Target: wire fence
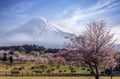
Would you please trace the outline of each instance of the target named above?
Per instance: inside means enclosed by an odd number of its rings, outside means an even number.
[[[49,76],[53,77],[60,76],[58,77],[62,76],[60,77],[65,76],[67,77],[68,75],[68,77],[73,76],[95,76],[92,74],[86,74],[72,73],[33,73],[29,72],[23,73],[23,72],[18,74],[17,72],[16,74],[14,73],[15,74],[4,72],[6,73],[0,73],[0,76],[29,76],[27,77],[32,76]],[[102,74],[98,74],[101,76],[109,76],[111,75]],[[120,74],[113,74],[113,76],[120,76]]]

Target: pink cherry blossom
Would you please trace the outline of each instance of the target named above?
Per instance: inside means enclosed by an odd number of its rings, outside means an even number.
[[[71,36],[67,38],[71,40],[70,41],[66,43],[65,42],[65,46],[69,51],[73,50],[77,50],[79,54],[75,56],[77,60],[77,57],[80,62],[84,62],[86,64],[90,67],[91,71],[95,76],[96,79],[99,79],[98,71],[100,66],[105,66],[111,68],[109,67],[113,67],[115,66],[115,62],[114,55],[116,54],[115,45],[115,40],[113,40],[113,38],[114,34],[110,33],[110,30],[107,30],[106,27],[106,23],[103,21],[99,21],[101,22],[93,22],[89,23],[87,28],[85,32],[81,35],[71,35]],[[74,54],[69,58],[75,57]],[[70,51],[69,53],[71,53]],[[79,55],[80,54],[82,55]]]

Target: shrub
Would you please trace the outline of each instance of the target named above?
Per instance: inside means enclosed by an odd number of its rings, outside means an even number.
[[[17,67],[14,67],[13,70],[17,70]]]
[[[85,70],[84,66],[81,70]]]
[[[71,73],[75,73],[77,71],[73,70],[72,69]]]
[[[51,70],[54,71],[56,69],[52,68]]]
[[[69,66],[70,69],[73,67]]]
[[[87,71],[90,71],[90,69],[87,69]]]
[[[102,74],[104,74],[104,71],[99,72]]]
[[[24,67],[19,67],[18,70],[20,70],[24,69]]]
[[[93,74],[92,70],[91,72],[90,70],[90,74]]]
[[[31,69],[35,69],[35,66],[32,66]]]
[[[106,69],[105,72],[107,75],[111,74],[111,70],[110,69]]]
[[[63,71],[66,72],[66,70]]]
[[[5,68],[8,69],[8,67]]]
[[[11,73],[14,74],[20,74],[20,71],[18,70],[11,70]]]
[[[45,72],[50,73],[51,73],[51,70],[48,70]]]
[[[63,70],[59,70],[59,73],[63,72],[61,71]]]
[[[38,68],[42,69],[46,69],[48,66],[45,64],[41,64],[37,66]]]
[[[75,69],[73,68],[69,69],[72,71]]]
[[[47,65],[45,64],[39,64],[41,65],[32,66],[31,69],[34,70],[32,69],[37,69],[41,71],[44,71],[47,67]]]

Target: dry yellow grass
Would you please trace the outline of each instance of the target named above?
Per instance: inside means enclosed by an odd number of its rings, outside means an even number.
[[[96,79],[93,77],[0,77],[0,79]],[[100,77],[100,79],[111,79],[110,77]],[[120,79],[120,77],[113,77],[112,79]]]

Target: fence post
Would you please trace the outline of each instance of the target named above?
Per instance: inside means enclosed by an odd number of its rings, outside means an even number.
[[[23,77],[23,73],[22,71],[22,75]]]
[[[32,71],[32,76],[34,76],[33,73]]]
[[[5,72],[5,76],[7,76],[7,72]]]
[[[11,75],[12,77],[12,72]]]
[[[28,73],[27,71],[27,75],[28,77]]]

